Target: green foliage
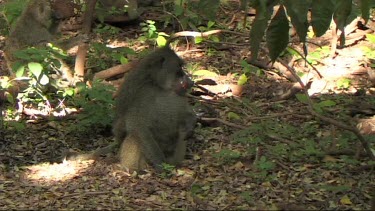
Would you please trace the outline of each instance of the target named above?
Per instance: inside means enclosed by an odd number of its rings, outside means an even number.
[[[133,55],[135,54],[135,51],[131,49],[126,47],[112,48],[108,47],[106,44],[100,43],[92,43],[90,46],[88,61],[88,66],[92,67],[96,67],[100,70],[106,69],[113,66],[115,64],[124,64],[128,63],[128,60],[126,56],[130,54]]]
[[[276,14],[271,21],[266,34],[267,46],[270,51],[269,55],[270,55],[272,62],[275,62],[277,58],[287,46],[289,38],[289,29],[288,20],[285,11],[283,7],[279,7],[279,8]]]
[[[13,70],[16,74],[17,78],[14,80],[26,81],[28,84],[28,86],[24,92],[19,94],[17,98],[23,102],[37,102],[46,101],[50,98],[46,94],[51,91],[51,88],[57,90],[64,88],[62,78],[57,76],[62,74],[59,70],[61,65],[58,59],[66,58],[65,53],[59,49],[54,47],[51,45],[46,47],[40,48],[29,48],[15,52],[15,57],[19,59],[17,61],[13,66]]]
[[[237,159],[241,157],[241,154],[238,152],[233,151],[228,149],[222,149],[220,152],[216,153],[213,155],[214,157],[219,159],[224,163],[228,163],[232,162]]]
[[[256,59],[258,55],[260,42],[261,43],[266,30],[267,32],[266,42],[270,53],[271,60],[274,61],[288,45],[288,40],[289,36],[288,31],[289,27],[287,15],[289,16],[291,23],[295,29],[299,38],[303,45],[304,54],[307,55],[307,48],[305,44],[309,25],[307,19],[307,14],[310,7],[311,7],[312,20],[311,25],[316,36],[322,36],[328,29],[333,18],[339,29],[344,30],[342,29],[360,13],[367,20],[369,16],[370,4],[366,3],[366,1],[361,1],[361,4],[355,4],[350,0],[302,0],[298,1],[286,0],[255,0],[250,2],[250,6],[256,10],[256,14],[250,33],[250,43],[252,55],[252,60]],[[273,9],[275,5],[280,5],[280,6],[277,12],[270,22],[269,21],[273,13]],[[343,34],[340,44],[344,46],[345,40]],[[244,8],[248,1],[242,0]]]
[[[165,178],[169,178],[174,175],[175,170],[176,170],[175,166],[167,163],[163,163],[161,164],[163,171],[160,175],[160,177]]]
[[[22,12],[28,1],[22,0],[11,0],[0,5],[0,9],[3,20],[5,20],[7,26],[10,27],[14,24]]]
[[[311,4],[311,0],[298,1],[288,0],[283,0],[283,5],[287,11],[288,14],[291,19],[291,23],[295,28],[300,41],[304,43],[306,40],[308,26],[307,13]]]
[[[82,133],[91,133],[92,130],[102,130],[110,127],[113,121],[113,109],[114,101],[111,94],[115,91],[113,86],[103,84],[95,80],[91,88],[88,87],[83,84],[79,87],[79,92],[75,94],[74,98],[70,101],[74,104],[73,105],[83,110],[78,116],[78,120],[77,124],[70,126],[68,129],[73,132]]]
[[[214,34],[213,34],[206,37],[195,37],[194,40],[196,44],[197,44],[201,43],[204,39],[213,41],[214,42],[219,42],[220,40],[218,36]],[[210,31],[215,24],[216,23],[212,21],[208,21],[207,26],[199,26],[198,28],[200,32]]]
[[[345,90],[349,88],[350,88],[351,82],[351,80],[347,78],[340,78],[336,83],[338,89],[345,89]]]
[[[263,1],[257,0],[251,2],[251,6],[256,10],[256,15],[254,20],[252,26],[250,33],[250,49],[252,53],[251,57],[253,61],[257,58],[261,41],[262,41],[264,35],[268,24],[268,21],[271,16],[273,12],[273,6],[275,6],[277,2],[275,1]]]
[[[292,161],[299,161],[302,159],[312,162],[320,162],[325,155],[324,150],[330,147],[334,138],[335,140],[335,146],[338,150],[351,148],[354,143],[353,141],[355,138],[353,134],[346,132],[340,133],[340,135],[335,134],[331,135],[322,135],[318,124],[314,122],[308,122],[301,124],[297,124],[294,126],[286,122],[282,122],[271,120],[266,120],[259,123],[254,123],[248,128],[244,130],[238,131],[231,135],[230,138],[233,143],[241,144],[248,149],[247,154],[241,154],[241,157],[256,157],[258,154],[258,148],[260,148],[262,153],[261,155],[268,158],[259,158],[256,163],[256,166],[259,172],[250,175],[256,178],[267,178],[268,174],[274,167],[272,159],[286,159]],[[332,100],[325,100],[321,102],[321,106],[332,106],[337,104]],[[346,158],[346,163],[356,163],[358,160]],[[365,137],[371,142],[375,142],[375,138]],[[332,167],[337,169],[337,165]]]
[[[335,106],[336,104],[337,103],[331,100],[324,100],[318,103],[314,103],[313,106],[314,110],[319,113],[324,113],[324,108],[329,107]],[[304,94],[296,94],[296,96],[297,100],[301,102],[301,103],[308,104],[308,97]]]
[[[275,168],[275,164],[271,161],[267,160],[268,159],[264,156],[261,156],[261,158],[255,162],[255,164],[256,168],[262,171],[266,171],[267,172],[271,171]]]
[[[26,129],[26,123],[24,121],[18,122],[20,121],[16,121],[10,120],[12,121],[5,121],[4,124],[5,128],[14,130],[18,132],[21,132]]]
[[[332,15],[334,11],[334,2],[331,0],[314,0],[312,6],[311,10],[312,10],[311,22],[315,35],[318,37],[322,36],[328,29],[330,25],[332,19]]]
[[[370,47],[366,46],[361,46],[362,51],[363,51],[367,58],[369,58],[372,64],[372,67],[374,67],[375,51],[375,35],[371,34],[366,34],[366,38],[371,44],[371,46]]]
[[[98,20],[102,23],[104,23],[105,18],[107,17],[119,15],[122,15],[127,12],[127,7],[123,7],[121,8],[113,6],[111,8],[107,8],[100,4],[100,1],[98,1],[98,2],[96,5],[95,12]]]
[[[149,20],[145,21],[147,22],[140,23],[140,25],[142,28],[143,35],[138,38],[142,41],[146,41],[149,40],[157,44],[159,47],[164,46],[165,46],[167,41],[166,37],[170,37],[166,33],[157,31],[157,27],[155,25],[155,21]]]
[[[112,26],[107,24],[102,23],[97,25],[96,26],[93,30],[95,33],[107,38],[112,36],[117,35],[121,32],[121,29],[117,27]]]
[[[268,160],[265,156],[261,156],[260,159],[255,161],[254,165],[256,169],[256,171],[247,173],[249,174],[247,175],[251,177],[254,179],[259,182],[270,181],[274,180],[275,179],[275,175],[273,172],[276,166],[275,166],[274,162]]]
[[[239,195],[248,203],[253,203],[254,201],[254,196],[253,192],[249,191],[244,191],[246,192],[243,192]]]
[[[330,52],[330,47],[328,46],[324,46],[320,48],[317,48],[316,50],[309,53],[306,58],[309,63],[313,65],[314,65],[318,64],[321,60],[322,59],[328,56],[329,56]]]
[[[164,27],[171,23],[175,25],[176,22],[178,25],[178,30],[185,30],[192,29],[198,32],[198,28],[196,26],[204,25],[206,21],[215,21],[217,12],[220,4],[220,0],[199,0],[198,2],[194,1],[182,0],[175,0],[174,2],[169,4],[165,4],[165,8],[169,11],[171,11],[172,15],[168,15],[164,21]]]
[[[190,191],[193,196],[203,195],[207,195],[207,192],[210,191],[210,186],[206,185],[203,185],[195,183],[191,186],[191,190]]]

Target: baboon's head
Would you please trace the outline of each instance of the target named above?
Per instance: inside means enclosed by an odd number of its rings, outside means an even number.
[[[164,90],[176,92],[177,94],[181,95],[185,94],[188,89],[192,87],[193,83],[182,68],[184,63],[183,61],[174,51],[167,47],[159,49],[152,54],[154,60],[150,62],[150,69],[149,67],[151,77],[154,81],[153,82],[159,87]]]
[[[28,10],[27,12],[31,13],[29,17],[33,17],[37,22],[38,23],[48,28],[51,26],[52,22],[52,11],[51,6],[49,1],[43,0],[35,0],[31,2],[30,1],[30,6],[28,6]]]

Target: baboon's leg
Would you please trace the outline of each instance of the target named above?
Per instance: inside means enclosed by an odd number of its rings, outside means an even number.
[[[133,171],[134,170],[139,170],[144,169],[148,166],[147,165],[145,158],[142,152],[143,150],[138,137],[134,136],[136,135],[130,135],[126,137],[124,141],[122,143],[119,153],[120,159],[120,163],[123,168],[126,168]]]

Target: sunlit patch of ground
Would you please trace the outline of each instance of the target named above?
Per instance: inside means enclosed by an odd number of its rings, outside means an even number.
[[[92,165],[94,161],[90,160],[91,161],[65,161],[62,163],[56,163],[52,164],[46,163],[39,164],[27,167],[27,171],[24,174],[24,178],[32,182],[39,183],[43,183],[43,185],[48,185],[53,184],[60,181],[65,181],[73,178],[79,175]]]

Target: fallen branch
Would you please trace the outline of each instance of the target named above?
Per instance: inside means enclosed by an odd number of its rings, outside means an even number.
[[[117,75],[125,73],[134,68],[134,67],[138,62],[138,60],[130,62],[129,63],[115,66],[99,72],[94,75],[94,80],[97,79],[106,79],[114,76]]]

